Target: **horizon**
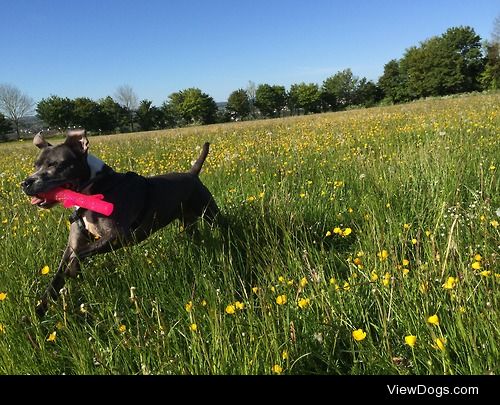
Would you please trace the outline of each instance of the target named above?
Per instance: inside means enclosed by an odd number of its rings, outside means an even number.
[[[375,3],[328,1],[317,1],[304,7],[299,1],[256,2],[237,6],[225,0],[210,4],[195,0],[169,5],[157,0],[140,5],[130,0],[101,2],[93,0],[81,4],[56,0],[47,5],[41,0],[23,0],[8,4],[2,0],[0,4],[4,18],[0,30],[4,54],[12,55],[0,65],[0,82],[15,86],[38,102],[52,95],[71,98],[86,97],[96,100],[113,95],[120,85],[131,85],[140,100],[147,99],[159,106],[174,92],[191,87],[199,88],[219,102],[225,102],[232,91],[246,87],[250,80],[256,84],[278,84],[289,88],[291,84],[303,82],[320,84],[328,77],[349,67],[354,75],[377,81],[389,59],[401,59],[406,49],[455,26],[471,26],[483,40],[490,40],[494,20],[500,10],[495,0],[479,0],[474,2],[432,1],[427,0],[417,3],[406,0],[394,4],[386,0]]]

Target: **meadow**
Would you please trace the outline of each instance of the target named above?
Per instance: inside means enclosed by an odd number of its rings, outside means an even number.
[[[93,258],[84,264],[82,278],[68,281],[61,298],[51,306],[45,319],[38,321],[34,312],[35,303],[56,269],[67,238],[69,210],[59,207],[46,211],[33,207],[18,185],[31,170],[37,151],[28,141],[0,145],[0,374],[499,374],[500,363],[499,270],[500,220],[499,158],[500,154],[500,93],[420,101],[409,104],[289,118],[90,138],[90,151],[117,170],[151,174],[188,170],[205,140],[211,142],[211,150],[201,175],[229,223],[229,231],[199,223],[201,237],[191,240],[177,223],[161,230],[140,245]]]

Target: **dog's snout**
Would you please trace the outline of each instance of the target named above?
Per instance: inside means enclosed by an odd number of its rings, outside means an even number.
[[[33,178],[27,177],[22,183],[21,181],[21,186],[25,192],[29,190],[30,186],[34,183],[35,180]]]

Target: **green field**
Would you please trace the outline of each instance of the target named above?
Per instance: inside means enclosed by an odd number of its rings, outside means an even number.
[[[228,232],[200,224],[201,240],[191,240],[175,222],[140,245],[96,257],[83,264],[83,279],[69,281],[59,301],[52,304],[46,317],[40,323],[33,312],[37,299],[53,275],[66,242],[69,210],[58,207],[48,212],[32,207],[18,185],[31,170],[37,150],[27,141],[0,145],[0,374],[488,374],[500,372],[499,261],[500,223],[500,93],[415,102],[404,105],[290,118],[91,138],[91,151],[118,171],[132,170],[144,174],[187,170],[207,139],[212,147],[201,176],[231,225]]]

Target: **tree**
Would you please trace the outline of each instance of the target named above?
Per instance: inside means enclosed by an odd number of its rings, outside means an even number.
[[[250,114],[251,108],[249,98],[246,90],[242,89],[239,89],[234,91],[229,95],[226,107],[225,107],[233,119],[241,119],[245,117]]]
[[[407,77],[406,73],[401,66],[398,60],[393,59],[384,65],[384,73],[379,79],[378,84],[387,98],[391,100],[394,103],[404,102],[409,100],[409,96],[407,88]]]
[[[128,126],[128,115],[125,109],[119,104],[110,96],[106,97],[98,101],[100,114],[99,119],[99,127],[100,131],[106,133],[110,133],[115,132],[117,128]]]
[[[96,102],[88,98],[84,97],[74,99],[74,125],[83,128],[87,130],[96,132],[101,130],[100,126],[101,122],[101,110],[100,105]]]
[[[43,99],[37,104],[36,111],[39,118],[44,121],[47,125],[65,130],[75,121],[74,110],[74,102],[68,98],[63,98],[53,95],[51,95],[48,99]]]
[[[256,112],[255,102],[256,94],[256,86],[254,82],[253,81],[249,81],[246,90],[245,88],[248,97],[250,108],[250,115],[255,118]]]
[[[286,103],[286,92],[284,87],[276,85],[272,86],[267,84],[262,84],[258,86],[255,95],[255,105],[265,117],[274,117],[279,116],[281,110],[285,107]]]
[[[485,60],[485,68],[481,76],[481,84],[484,89],[496,89],[500,88],[500,15],[495,18],[491,41],[487,41],[484,46],[486,55]]]
[[[115,97],[117,101],[126,111],[129,118],[130,131],[133,131],[134,116],[134,112],[138,106],[138,98],[133,89],[128,85],[121,85],[116,91]]]
[[[0,85],[0,112],[7,116],[13,123],[17,135],[17,139],[20,139],[20,120],[33,111],[34,101],[28,95],[24,94],[17,88],[7,84]]]
[[[358,78],[352,74],[351,69],[345,69],[328,78],[323,82],[322,89],[322,98],[332,110],[341,110],[354,103],[356,93]]]
[[[364,77],[358,81],[357,86],[355,94],[354,104],[359,105],[366,107],[371,107],[375,105],[382,100],[383,96],[383,92],[381,88],[371,81],[369,81]]]
[[[216,115],[218,109],[216,104],[212,97],[204,93],[199,88],[189,88],[187,89],[173,93],[169,97],[168,106],[166,110],[176,122],[177,127],[190,124],[206,124],[215,123]]]
[[[162,119],[161,115],[162,115],[161,111],[156,107],[152,105],[152,101],[148,100],[142,100],[139,105],[136,115],[137,122],[143,131],[148,131],[161,126]]]
[[[0,112],[0,140],[3,140],[6,134],[7,134],[12,131],[12,126],[10,121],[6,119],[6,117],[2,114]]]
[[[299,84],[293,84],[290,89],[289,94],[289,106],[292,113],[296,109],[303,109],[305,114],[307,114],[310,112],[318,112],[321,104],[321,94],[318,85],[313,83],[307,84],[303,82]]]
[[[443,95],[478,90],[480,86],[479,80],[480,74],[484,68],[484,62],[481,50],[481,40],[471,27],[454,27],[449,29],[441,36],[431,38],[421,43],[420,47],[412,47],[407,50],[401,61],[401,67],[407,74],[407,89],[411,98]]]

